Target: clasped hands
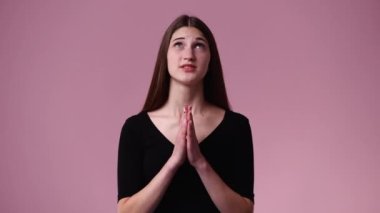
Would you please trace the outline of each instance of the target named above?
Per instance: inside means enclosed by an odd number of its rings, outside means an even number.
[[[186,158],[192,166],[196,168],[201,165],[205,161],[204,157],[201,152],[199,146],[195,131],[193,118],[191,110],[191,106],[185,106],[182,114],[180,120],[180,124],[178,133],[176,137],[173,152],[171,157],[173,161],[175,166],[178,167],[183,164]]]

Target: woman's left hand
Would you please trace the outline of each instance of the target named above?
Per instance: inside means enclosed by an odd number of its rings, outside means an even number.
[[[191,107],[189,107],[187,111],[187,122],[186,141],[187,157],[189,161],[190,164],[196,168],[201,165],[204,160],[205,160],[203,155],[200,150],[198,141],[196,135],[194,125],[193,117],[191,111]]]

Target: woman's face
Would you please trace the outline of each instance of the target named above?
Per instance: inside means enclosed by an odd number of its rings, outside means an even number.
[[[203,79],[207,72],[208,66],[210,59],[210,52],[208,42],[203,35],[201,31],[196,28],[192,27],[181,27],[173,33],[170,42],[167,54],[168,70],[172,80],[176,81],[183,84],[190,85],[194,85],[200,83]]]

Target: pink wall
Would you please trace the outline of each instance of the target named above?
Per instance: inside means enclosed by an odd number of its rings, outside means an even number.
[[[229,96],[235,110],[243,113],[250,118],[254,134],[256,183],[256,212],[265,213],[317,213],[321,212],[368,213],[380,213],[380,184],[379,101],[380,83],[380,2],[376,0],[321,0],[301,1],[263,0],[218,4],[202,1],[164,1],[152,1],[148,2],[71,0],[67,1],[27,0],[22,1],[2,0],[0,4],[0,206],[0,212],[20,213],[25,212],[55,213],[78,212],[116,212],[116,156],[120,130],[125,118],[140,110],[147,91],[159,42],[164,30],[173,18],[185,12],[201,17],[214,31],[221,53]]]

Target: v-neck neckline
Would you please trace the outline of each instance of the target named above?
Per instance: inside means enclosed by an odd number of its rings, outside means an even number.
[[[228,110],[225,110],[223,116],[222,120],[216,126],[202,141],[198,142],[199,146],[205,142],[207,142],[208,141],[210,137],[212,137],[219,128],[221,128],[221,127],[225,121],[227,116]],[[149,116],[147,111],[144,113],[148,121],[155,131],[168,143],[172,146],[176,145],[175,144],[175,143],[169,140],[159,129],[154,123],[150,116]]]

